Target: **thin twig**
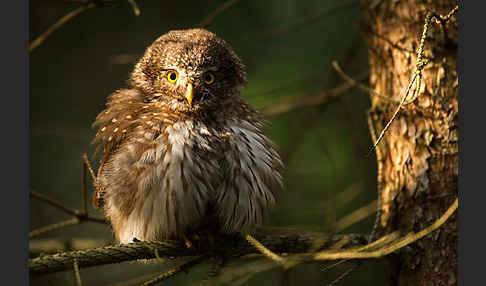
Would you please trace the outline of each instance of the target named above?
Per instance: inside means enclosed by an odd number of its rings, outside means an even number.
[[[96,183],[97,178],[89,161],[88,157],[86,153],[85,153],[82,155],[82,159],[85,164],[87,167],[90,173],[91,177],[94,183],[95,181]]]
[[[427,36],[427,32],[430,24],[433,18],[439,19],[441,23],[450,19],[451,16],[458,10],[458,6],[456,6],[445,17],[437,14],[433,12],[429,11],[426,16],[423,30],[417,55],[415,70],[408,86],[405,93],[401,99],[399,104],[391,118],[385,126],[381,132],[378,138],[373,145],[368,153],[368,156],[374,148],[375,149],[378,144],[381,140],[391,124],[396,117],[401,108],[405,104],[409,104],[414,102],[420,90],[421,83],[422,77],[422,72],[427,63],[428,62],[423,60],[423,55],[425,43]],[[417,82],[411,97],[407,100],[411,88],[415,82]]]
[[[367,155],[368,156],[370,155],[373,150],[374,150],[381,140],[391,124],[396,117],[399,112],[401,107],[405,101],[408,96],[409,92],[417,77],[417,73],[414,73],[413,77],[408,86],[405,93],[391,118],[385,126],[379,135],[379,136],[373,145],[370,149]]]
[[[75,17],[83,12],[87,11],[87,10],[110,2],[114,2],[116,0],[72,0],[66,2],[74,2],[83,4],[83,5],[65,15],[57,21],[39,36],[35,40],[30,43],[29,48],[30,53],[43,43],[45,40],[66,23],[71,20]],[[136,0],[127,0],[130,4],[136,16],[140,15],[140,11],[135,1]]]
[[[458,10],[459,8],[457,4],[446,16],[438,15],[439,14],[434,14],[434,15],[438,21],[443,22],[447,22]]]
[[[415,51],[410,49],[405,48],[393,42],[389,39],[379,34],[372,30],[368,31],[371,35],[376,37],[384,41],[391,46],[396,49],[407,54],[415,54]]]
[[[235,4],[239,2],[241,0],[228,0],[219,6],[213,11],[197,25],[201,28],[204,28],[208,26],[215,18],[223,13],[230,8]]]
[[[60,229],[69,226],[76,225],[80,223],[80,220],[76,217],[74,217],[74,218],[57,223],[49,225],[48,225],[34,230],[30,232],[29,233],[29,239],[44,233]]]
[[[353,88],[356,84],[345,83],[330,90],[322,92],[312,95],[304,97],[293,97],[287,100],[285,100],[276,104],[272,104],[264,108],[260,111],[266,116],[274,116],[282,114],[290,111],[296,109],[300,108],[320,105],[337,98],[345,94],[349,90]],[[368,75],[367,71],[357,76],[357,80],[364,80]]]
[[[35,191],[31,191],[30,194],[30,196],[36,198],[49,204],[65,212],[66,213],[75,216],[79,214],[76,211],[65,206],[63,204],[56,200],[50,198],[45,195]]]
[[[355,80],[349,76],[342,70],[337,61],[333,60],[331,64],[341,77],[351,84],[368,93],[372,96],[375,96],[387,101],[395,104],[399,104],[399,102],[397,101],[381,95],[375,91],[363,84],[358,81]]]
[[[62,26],[67,22],[76,16],[83,12],[84,12],[89,9],[93,8],[97,6],[95,3],[89,3],[89,4],[85,6],[81,6],[78,8],[67,14],[58,20],[55,24],[50,27],[43,33],[33,41],[31,43],[29,46],[29,52],[31,52],[44,42],[51,34]]]
[[[333,264],[327,265],[321,268],[321,271],[326,271],[338,266],[350,260],[340,260],[340,261],[332,263]]]
[[[350,214],[340,219],[336,224],[336,230],[334,231],[338,232],[341,231],[358,222],[366,218],[376,212],[377,208],[377,201],[375,200],[369,204],[354,211]]]
[[[452,205],[448,209],[441,217],[428,227],[422,230],[417,233],[411,233],[394,241],[391,245],[385,246],[376,250],[367,252],[357,251],[353,251],[331,252],[325,251],[318,253],[314,255],[313,260],[326,260],[349,259],[356,259],[377,258],[385,256],[406,246],[418,240],[439,228],[442,224],[446,222],[449,218],[455,212],[458,207],[458,198],[456,198]]]
[[[267,248],[261,243],[252,236],[248,234],[245,237],[247,241],[251,244],[259,251],[264,255],[279,264],[284,264],[285,262],[284,258],[281,257]]]
[[[139,16],[141,13],[139,8],[135,0],[128,0],[128,2],[131,6],[135,15],[135,16]]]
[[[202,255],[204,256],[199,256],[189,261],[175,267],[169,270],[154,277],[153,278],[142,283],[141,286],[150,286],[167,279],[183,271],[185,271],[194,266],[204,261],[207,257],[207,256]]]
[[[84,215],[88,215],[87,198],[87,178],[86,180],[87,172],[87,167],[85,163],[83,161],[82,164],[82,191],[83,209],[83,213]]]
[[[64,205],[57,201],[35,191],[30,191],[30,195],[43,201],[75,217],[81,221],[90,221],[99,223],[106,224],[106,221],[104,219],[100,218],[93,217],[86,214],[84,214],[78,210],[65,207]]]
[[[276,28],[269,29],[255,34],[250,37],[260,40],[266,39],[270,38],[284,35],[288,33],[297,31],[309,24],[315,23],[316,22],[325,16],[335,12],[341,9],[350,7],[360,2],[356,0],[350,0],[348,1],[343,1],[336,5],[332,7],[323,9],[313,15],[309,15],[299,18],[298,20],[291,24]]]
[[[377,166],[377,210],[374,223],[371,231],[369,236],[368,243],[369,243],[373,240],[375,235],[378,228],[381,217],[381,212],[383,207],[382,196],[383,174],[383,156],[381,150],[378,146],[375,149],[376,158]],[[376,142],[376,131],[373,122],[372,114],[369,110],[367,113],[367,122],[372,142]]]
[[[42,194],[35,191],[31,191],[29,195],[49,204],[50,205],[55,207],[70,215],[74,217],[72,219],[46,226],[34,230],[29,233],[29,238],[37,236],[44,233],[60,229],[65,227],[74,225],[79,224],[85,221],[97,222],[98,223],[106,224],[106,221],[103,219],[89,216],[88,214],[75,209],[71,209],[65,206],[61,203]]]
[[[78,286],[82,286],[82,283],[79,268],[78,264],[77,259],[74,259],[73,261],[74,275],[75,273],[76,285]]]
[[[340,282],[352,272],[356,270],[359,265],[359,263],[352,266],[345,271],[339,276],[335,279],[329,283],[328,284],[327,286],[331,286],[336,285]]]

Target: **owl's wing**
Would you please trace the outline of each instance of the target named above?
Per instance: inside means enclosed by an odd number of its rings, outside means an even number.
[[[265,137],[260,130],[261,125],[257,122],[240,121],[232,123],[228,128],[228,148],[225,153],[225,177],[217,192],[217,213],[224,232],[238,232],[245,231],[255,225],[261,224],[265,213],[275,204],[275,191],[282,187],[282,173],[283,165],[278,154],[273,148],[270,140]]]
[[[95,121],[91,126],[98,129],[92,143],[97,145],[95,154],[102,150],[98,173],[97,177],[99,177],[103,170],[105,164],[121,145],[129,138],[128,134],[132,134],[134,129],[138,126],[145,126],[147,121],[139,118],[141,113],[145,111],[143,98],[141,93],[134,89],[122,89],[112,94],[108,99],[106,109],[99,113]],[[93,205],[97,208],[102,208],[104,204],[104,200],[105,186],[97,180],[95,193],[93,195]]]

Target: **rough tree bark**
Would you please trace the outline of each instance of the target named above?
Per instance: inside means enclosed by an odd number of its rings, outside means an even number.
[[[424,56],[428,62],[423,71],[423,79],[417,98],[410,104],[404,106],[377,148],[379,190],[381,206],[378,233],[383,234],[392,230],[417,231],[428,226],[444,212],[454,200],[457,195],[458,161],[458,107],[457,40],[458,22],[456,13],[444,26],[434,21],[430,25],[424,49]],[[432,11],[445,16],[458,4],[456,0],[414,0],[392,1],[362,0],[362,6],[369,29],[366,34],[369,56],[371,90],[398,102],[404,94],[414,72],[420,40],[427,12]],[[457,285],[458,254],[457,249],[458,240],[457,211],[442,228],[391,257],[391,285]],[[373,96],[369,116],[378,135],[391,117],[397,105]]]

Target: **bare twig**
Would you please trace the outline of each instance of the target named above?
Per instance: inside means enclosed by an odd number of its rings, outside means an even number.
[[[77,259],[74,259],[73,262],[73,267],[76,281],[76,285],[78,286],[82,286],[82,283],[79,268],[77,261]]]
[[[379,34],[372,30],[371,30],[369,31],[368,31],[371,35],[377,37],[377,38],[382,40],[394,48],[398,50],[407,54],[415,54],[415,52],[414,50],[405,48],[393,42],[389,39]]]
[[[417,57],[415,69],[409,84],[399,104],[391,118],[385,126],[378,137],[374,144],[371,148],[368,156],[371,152],[378,144],[381,140],[391,124],[396,117],[401,108],[405,104],[409,104],[415,101],[420,89],[422,77],[422,72],[427,63],[428,62],[423,60],[423,53],[424,49],[425,41],[427,37],[427,32],[432,19],[438,19],[441,23],[445,23],[458,9],[458,5],[449,12],[447,16],[442,16],[430,11],[427,13],[421,38],[419,48],[417,53]],[[416,81],[416,85],[410,98],[409,97],[409,93],[412,87]]]
[[[372,96],[375,96],[387,101],[395,104],[399,104],[400,103],[396,101],[387,97],[381,95],[375,91],[363,84],[358,81],[355,80],[349,76],[342,70],[337,61],[332,61],[332,65],[335,70],[337,71],[339,75],[349,83],[368,93]]]
[[[352,266],[345,271],[339,276],[335,279],[329,283],[328,282],[328,286],[331,286],[336,285],[340,282],[352,272],[356,270],[359,265],[360,264],[356,264]]]
[[[76,211],[69,208],[65,206],[61,203],[58,201],[48,197],[47,196],[35,191],[31,191],[30,194],[30,196],[36,198],[49,204],[50,205],[55,207],[61,210],[66,213],[75,216],[79,214]]]
[[[451,217],[458,207],[458,198],[456,198],[454,202],[444,214],[430,226],[422,230],[417,233],[409,233],[408,235],[399,238],[389,245],[379,248],[379,249],[367,252],[362,252],[363,249],[356,251],[331,252],[325,251],[318,253],[314,255],[313,260],[326,260],[349,259],[356,259],[377,258],[385,256],[414,242],[422,238],[437,229]]]
[[[223,13],[230,8],[235,4],[239,2],[241,0],[228,0],[219,6],[198,24],[199,27],[204,28],[208,26],[215,18]]]
[[[74,2],[83,4],[83,5],[63,16],[33,41],[29,44],[29,52],[33,51],[45,41],[45,40],[66,23],[78,15],[90,9],[110,2],[114,2],[116,0],[73,0],[67,2]],[[128,0],[136,16],[140,15],[140,11],[135,1],[136,0]]]
[[[368,157],[370,155],[373,150],[374,150],[381,140],[391,124],[396,117],[405,101],[407,98],[411,88],[413,84],[414,84],[417,77],[417,73],[414,73],[414,74],[407,88],[405,93],[395,111],[391,118],[387,123],[379,135],[377,139],[373,145],[370,149],[368,153]]]
[[[458,10],[459,8],[457,4],[446,16],[443,16],[438,14],[434,14],[435,18],[440,22],[443,23],[447,22]]]
[[[321,268],[321,271],[326,271],[338,266],[350,260],[340,260],[340,261],[332,263],[333,264],[327,265]]]
[[[349,90],[355,86],[355,84],[349,83],[345,83],[341,85],[330,90],[305,97],[294,97],[276,104],[269,105],[261,110],[264,115],[269,116],[274,116],[282,114],[290,111],[296,109],[306,107],[314,106],[324,104],[330,100],[335,99],[345,94]],[[365,72],[355,77],[359,80],[364,80],[369,74]]]
[[[87,172],[87,167],[85,163],[83,161],[82,164],[82,191],[83,209],[83,214],[86,215],[88,214],[87,197],[87,182],[86,178]]]
[[[86,214],[84,214],[78,210],[65,207],[63,204],[44,195],[34,191],[30,191],[30,195],[43,201],[75,217],[81,221],[90,221],[99,223],[106,224],[106,221],[104,219],[100,218],[93,217]]]
[[[356,0],[349,0],[347,1],[342,1],[338,4],[332,7],[323,9],[319,11],[313,15],[308,15],[298,19],[298,20],[291,24],[276,28],[269,29],[249,36],[251,37],[260,40],[276,37],[284,35],[288,33],[297,31],[301,29],[307,25],[314,23],[318,21],[325,16],[333,13],[341,9],[347,8],[352,6],[360,2]]]
[[[336,224],[336,232],[337,232],[341,231],[358,222],[366,218],[371,215],[377,211],[377,201],[375,200],[369,204],[356,210],[350,214],[340,219]]]
[[[60,229],[69,226],[76,225],[80,223],[80,220],[76,217],[74,217],[74,218],[57,223],[45,226],[34,230],[30,232],[29,233],[29,238],[32,238],[41,234]]]
[[[97,6],[95,3],[89,3],[89,4],[85,6],[81,6],[78,8],[67,14],[58,20],[55,24],[50,27],[32,42],[29,46],[29,52],[31,52],[44,42],[50,35],[70,20],[81,13],[84,12],[89,9],[93,8]]]
[[[279,264],[283,264],[285,262],[283,258],[278,255],[267,248],[261,243],[252,236],[248,234],[245,237],[247,241],[251,244],[264,255]]]
[[[194,266],[199,264],[203,262],[207,257],[208,256],[199,256],[189,261],[175,267],[169,270],[154,277],[153,278],[142,283],[141,286],[150,286],[167,279],[183,271],[186,271]]]
[[[128,2],[131,6],[135,15],[135,16],[139,16],[141,13],[139,8],[135,0],[128,0]]]
[[[382,160],[383,156],[381,152],[381,149],[376,146],[375,150],[377,165],[377,211],[374,223],[371,231],[369,237],[368,241],[369,243],[373,240],[375,235],[378,228],[381,217],[381,212],[383,205],[381,192],[383,183],[383,164]],[[376,131],[373,122],[372,114],[368,110],[367,115],[367,122],[372,142],[376,142]]]
[[[88,169],[90,173],[92,180],[96,183],[97,178],[95,174],[89,161],[88,157],[86,153],[85,152],[82,156],[82,159],[85,165]]]
[[[29,233],[29,238],[31,238],[47,232],[53,231],[62,228],[82,223],[82,222],[87,221],[95,222],[105,224],[107,222],[103,219],[90,216],[86,212],[82,212],[78,210],[69,208],[65,206],[61,203],[42,194],[35,191],[31,191],[29,195],[49,204],[63,211],[68,214],[73,216],[72,219],[46,226],[34,230]]]

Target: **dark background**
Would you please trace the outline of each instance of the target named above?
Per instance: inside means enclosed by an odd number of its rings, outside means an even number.
[[[154,39],[170,30],[195,27],[224,1],[174,1],[138,0],[141,16],[136,17],[127,1],[118,1],[88,10],[69,21],[30,54],[30,188],[64,202],[67,206],[80,209],[82,205],[81,193],[82,171],[81,155],[85,152],[92,154],[95,149],[90,144],[95,132],[90,126],[96,116],[103,108],[107,95],[124,86],[137,59]],[[368,70],[362,18],[358,2],[326,14],[321,11],[340,5],[343,1],[241,0],[214,20],[207,28],[231,44],[247,66],[248,84],[241,93],[255,108],[264,108],[290,98],[305,98],[331,89],[346,82],[332,69],[331,61],[336,59],[349,75],[356,76]],[[266,226],[286,227],[330,233],[334,232],[340,219],[376,199],[376,157],[367,155],[371,142],[364,114],[369,106],[369,96],[358,90],[351,90],[338,100],[314,107],[302,108],[267,118],[270,123],[267,133],[277,144],[286,164],[285,189],[276,208],[266,222]],[[236,273],[242,269],[249,272],[263,271],[246,280],[227,278],[225,285],[297,285],[326,285],[350,265],[321,272],[322,264],[300,266],[285,274],[279,269],[264,271],[267,261],[263,259],[244,264],[232,262],[223,272]],[[124,263],[80,270],[84,285],[111,285],[143,275],[155,274],[166,269],[167,265]],[[29,36],[31,42],[65,14],[77,8],[79,4],[58,0],[30,1]],[[37,239],[63,239],[82,238],[113,242],[111,231],[107,226],[93,223],[86,223],[41,235]],[[384,285],[385,271],[380,263],[369,260],[340,285]],[[69,216],[35,199],[30,199],[30,230],[67,219]],[[205,264],[164,283],[168,285],[195,285],[205,276],[209,266]],[[75,285],[73,273],[69,271],[32,280],[31,285]],[[344,233],[370,233],[375,215],[371,216],[339,232]],[[278,35],[265,32],[288,27],[295,27]],[[101,216],[100,212],[90,207],[90,214]]]

